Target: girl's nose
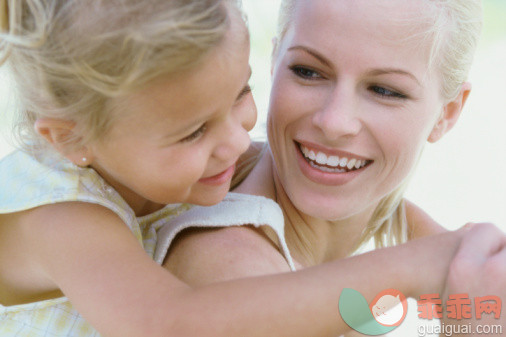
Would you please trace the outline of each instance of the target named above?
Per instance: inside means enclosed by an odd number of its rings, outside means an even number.
[[[219,144],[214,151],[214,157],[219,160],[225,162],[229,162],[236,159],[243,153],[247,150],[250,144],[250,138],[247,130],[235,123],[232,125],[228,126],[228,132],[224,132],[221,136],[222,140]]]
[[[218,159],[227,162],[236,159],[247,150],[250,144],[250,138],[248,133],[254,126],[256,121],[257,113],[255,105],[251,97],[251,104],[247,104],[230,116],[226,122],[226,131],[221,136],[222,141],[214,151],[214,156]]]
[[[245,107],[244,108],[239,110],[238,112],[239,118],[244,129],[248,131],[251,131],[255,125],[257,120],[257,110],[255,102],[252,96],[248,97],[248,101]]]

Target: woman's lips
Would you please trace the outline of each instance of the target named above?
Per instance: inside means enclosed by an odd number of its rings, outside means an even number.
[[[369,165],[372,161],[364,161],[364,166],[350,170],[343,168],[328,169],[330,168],[322,169],[314,166],[327,166],[325,165],[319,165],[308,159],[304,155],[299,144],[295,142],[297,162],[302,173],[310,180],[319,184],[335,186],[343,185],[351,181],[363,172]]]
[[[198,182],[203,184],[208,185],[216,186],[221,185],[229,181],[232,177],[235,171],[235,164],[234,164],[222,172],[214,176],[203,178],[201,178]]]

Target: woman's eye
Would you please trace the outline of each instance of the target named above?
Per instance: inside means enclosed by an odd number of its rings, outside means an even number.
[[[304,79],[313,80],[322,78],[322,76],[316,71],[312,70],[312,69],[300,66],[294,66],[290,68],[293,73],[297,76]]]
[[[384,87],[377,86],[373,86],[369,89],[372,91],[376,94],[382,97],[391,98],[397,98],[402,99],[407,98],[407,96],[398,92],[384,88]]]
[[[200,137],[205,133],[206,129],[207,129],[206,124],[203,124],[202,126],[191,134],[184,138],[179,141],[182,142],[190,142]]]

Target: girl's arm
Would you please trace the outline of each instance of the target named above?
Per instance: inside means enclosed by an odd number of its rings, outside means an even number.
[[[406,294],[429,291],[422,287],[415,289],[419,275],[409,271],[420,257],[437,248],[438,259],[432,262],[433,283],[442,284],[447,263],[445,256],[452,256],[462,232],[445,234],[432,239],[434,247],[430,246],[428,241],[415,241],[409,246],[386,249],[371,254],[331,263],[297,272],[223,282],[193,288],[184,284],[152,261],[142,249],[129,230],[112,212],[97,205],[78,203],[65,203],[40,207],[32,210],[4,216],[0,220],[0,236],[3,240],[16,239],[19,254],[27,254],[24,258],[16,257],[25,267],[62,290],[78,310],[103,336],[272,336],[328,336],[346,329],[338,314],[339,295],[343,287],[352,287],[359,291],[369,300],[380,290],[394,286]],[[414,254],[411,259],[397,257]]]
[[[460,241],[463,231],[457,231],[417,240],[398,247],[383,249],[366,254],[291,273],[271,277],[284,281],[286,285],[282,289],[292,296],[302,296],[299,291],[305,293],[304,299],[298,297],[289,311],[296,309],[308,309],[305,319],[303,311],[298,312],[302,316],[293,315],[285,324],[285,335],[297,335],[326,336],[335,333],[344,333],[350,328],[341,320],[338,309],[339,294],[343,288],[352,288],[362,293],[368,302],[383,289],[396,288],[408,296],[417,297],[421,294],[441,292],[450,262]],[[195,285],[202,285],[215,282],[228,280],[239,277],[264,275],[269,273],[288,271],[288,266],[279,252],[256,230],[249,228],[236,228],[232,227],[215,230],[194,230],[184,233],[174,244],[165,263],[166,267],[187,283]],[[268,299],[262,305],[262,310],[270,310],[276,307],[283,311],[279,296],[273,296],[276,292],[264,291],[259,287],[260,292],[255,293],[255,301],[265,301],[260,295],[266,295]],[[313,330],[306,330],[305,322],[314,322]],[[270,278],[257,278],[264,281]],[[303,286],[299,281],[308,283]],[[321,300],[322,304],[316,305]]]
[[[428,289],[413,289],[419,275],[410,271],[414,260],[397,257],[425,254],[429,242],[417,241],[408,246],[382,250],[375,253],[332,263],[294,273],[289,273],[217,283],[193,288],[186,285],[152,261],[142,249],[129,230],[112,212],[97,205],[78,203],[66,203],[46,206],[2,217],[0,223],[1,240],[16,239],[18,252],[27,256],[17,259],[27,264],[27,268],[63,291],[77,309],[103,336],[272,336],[328,336],[342,331],[345,327],[338,314],[338,300],[342,287],[353,287],[370,300],[377,291],[394,285],[405,294],[415,294]],[[442,285],[448,261],[460,239],[460,233],[449,233],[433,239],[440,255],[432,266],[435,282]]]

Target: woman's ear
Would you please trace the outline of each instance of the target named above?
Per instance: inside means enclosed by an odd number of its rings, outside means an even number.
[[[429,136],[428,139],[429,142],[433,143],[437,141],[443,137],[449,130],[451,130],[456,123],[466,102],[471,90],[471,85],[468,81],[462,84],[459,95],[452,101],[448,103],[443,107],[443,111],[441,115]]]
[[[78,166],[87,166],[91,164],[93,158],[91,153],[86,146],[76,146],[76,142],[79,138],[75,133],[75,123],[67,120],[47,118],[40,118],[35,121],[34,127],[37,133],[43,137],[54,148],[68,159]]]

